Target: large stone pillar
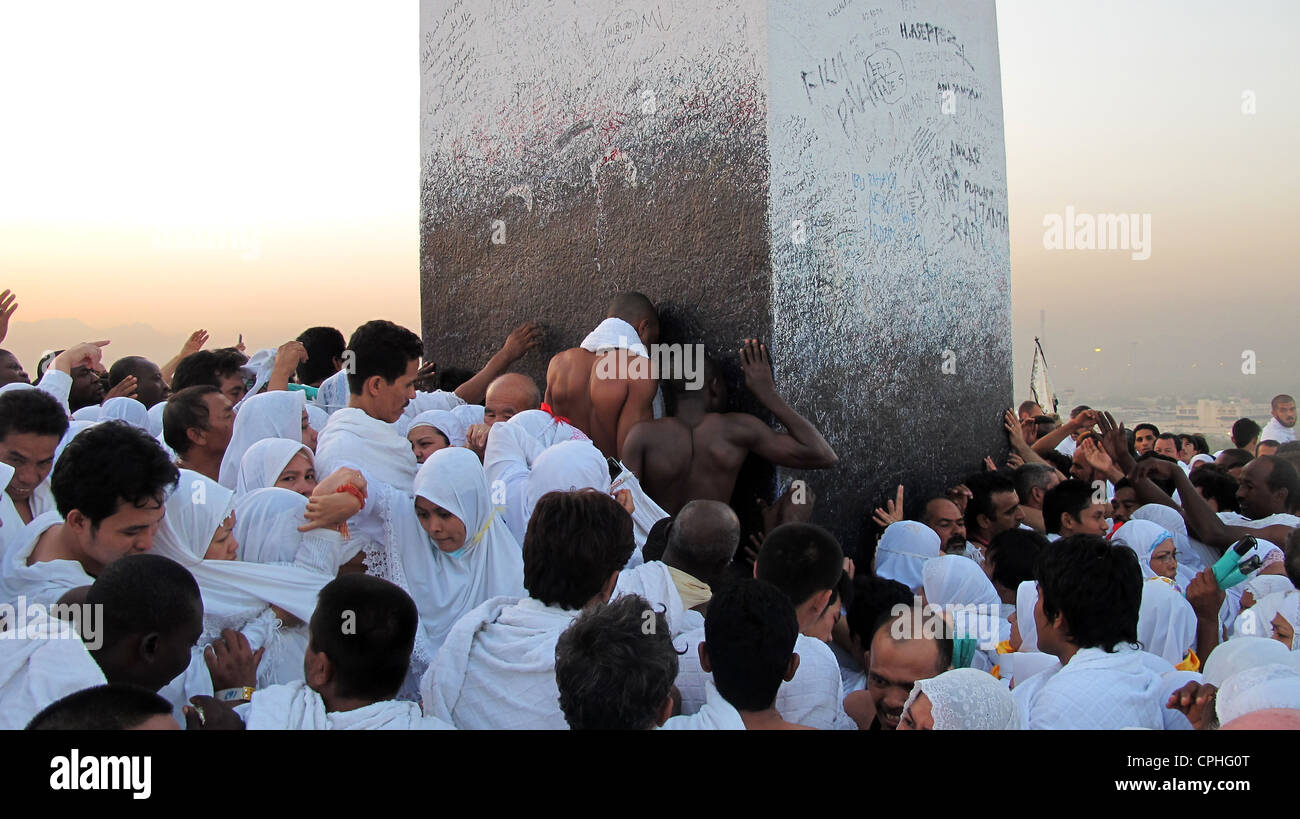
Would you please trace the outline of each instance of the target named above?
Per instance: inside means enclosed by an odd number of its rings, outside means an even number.
[[[953,482],[1003,446],[998,412],[1011,404],[1010,297],[1005,165],[996,27],[992,0],[623,0],[421,0],[421,284],[424,340],[433,361],[472,366],[486,360],[512,325],[534,318],[549,326],[548,346],[521,367],[542,382],[549,355],[576,344],[601,318],[612,294],[639,289],[662,305],[665,341],[703,341],[739,384],[735,351],[744,336],[770,339],[779,390],[824,432],[842,458],[836,470],[803,475],[818,494],[818,519],[835,530],[851,553],[865,534],[868,512],[898,481],[923,492]]]

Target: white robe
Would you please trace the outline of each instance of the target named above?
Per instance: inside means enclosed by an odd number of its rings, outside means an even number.
[[[1284,427],[1276,418],[1270,417],[1269,421],[1262,430],[1259,437],[1260,441],[1274,440],[1280,444],[1290,442],[1296,440],[1295,430],[1294,427]]]
[[[680,594],[666,565],[659,561],[651,561],[620,572],[611,599],[627,595],[638,595],[644,598],[657,610],[663,610],[673,637],[683,633],[685,609]]]
[[[37,616],[28,618],[23,633],[16,632],[17,622],[9,624],[11,631],[0,632],[0,730],[22,730],[37,713],[60,698],[81,690],[106,683],[103,672],[90,654],[79,634],[69,623],[52,618],[43,610],[38,610]]]
[[[660,730],[747,730],[739,711],[723,698],[709,678],[705,685],[705,701],[696,713],[689,715],[681,715],[673,717],[666,721]],[[790,717],[781,712],[784,720],[793,721]]]
[[[1143,728],[1162,730],[1165,724],[1162,680],[1160,675],[1150,668],[1142,657],[1143,652],[1126,645],[1118,645],[1112,654],[1100,648],[1079,649],[1065,666],[1043,672],[1012,691],[1026,714],[1029,729],[1072,729],[1077,730]]]
[[[780,685],[775,702],[776,709],[786,721],[822,730],[837,729],[856,729],[856,724],[844,713],[841,692],[842,682],[838,662],[827,643],[800,633],[793,649],[800,656],[799,665],[793,679]],[[705,633],[702,627],[680,637],[674,642],[678,649],[685,647],[685,652],[679,655],[679,670],[676,684],[682,698],[682,715],[696,714],[707,701],[707,691],[713,684],[711,674],[703,671],[699,658],[699,644],[704,641]]]
[[[526,410],[511,417],[507,422],[494,424],[485,449],[484,468],[493,493],[504,497],[504,512],[506,523],[518,541],[522,543],[530,510],[526,503],[527,488],[532,467],[540,455],[549,447],[559,442],[571,440],[590,440],[581,431],[541,410]]]
[[[7,546],[0,572],[0,602],[14,603],[22,596],[29,603],[54,604],[70,589],[91,585],[94,581],[78,561],[63,559],[37,562],[29,566],[27,562],[40,536],[53,526],[64,522],[55,510],[36,517]]]
[[[236,415],[231,438],[223,456],[219,476],[219,483],[228,489],[234,490],[244,454],[254,443],[267,438],[284,438],[302,443],[302,417],[305,407],[305,394],[299,391],[274,391],[250,396],[243,400],[239,411]]]
[[[436,658],[421,681],[420,691],[424,713],[451,723],[461,729],[533,729],[568,730],[568,724],[559,705],[559,693],[555,677],[555,646],[560,635],[581,612],[548,606],[534,599],[495,598],[480,605],[453,626]]]
[[[303,681],[268,687],[255,692],[249,703],[235,707],[249,730],[451,730],[455,727],[437,718],[421,716],[420,705],[413,702],[396,700],[382,701],[348,711],[327,712],[322,698]]]
[[[937,533],[923,523],[905,520],[892,523],[885,530],[877,547],[874,560],[874,573],[881,578],[896,580],[915,592],[919,592],[923,586],[923,567],[926,561],[941,554],[941,544]]]

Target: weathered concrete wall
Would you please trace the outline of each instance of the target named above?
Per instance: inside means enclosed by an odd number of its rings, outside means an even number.
[[[746,335],[771,339],[779,386],[792,404],[816,422],[843,458],[834,474],[808,475],[819,496],[820,514],[852,549],[879,490],[898,481],[934,488],[972,468],[1000,444],[994,414],[1011,400],[1006,202],[996,30],[991,0],[788,0],[623,0],[423,0],[421,7],[422,267],[423,332],[429,356],[443,364],[477,365],[493,352],[510,326],[533,318],[548,324],[548,345],[522,367],[541,382],[549,355],[575,344],[602,318],[610,296],[624,289],[640,289],[662,305],[665,341],[704,341],[736,377],[735,350]]]

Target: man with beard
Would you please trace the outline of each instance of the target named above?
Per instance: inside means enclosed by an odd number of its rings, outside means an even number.
[[[954,646],[951,639],[943,636],[945,625],[937,613],[926,614],[911,607],[896,606],[877,624],[872,638],[866,690],[852,693],[845,699],[844,708],[862,730],[896,730],[908,696],[917,680],[929,679],[950,669]],[[921,626],[919,633],[915,633],[918,622]]]
[[[1293,397],[1285,394],[1279,394],[1272,399],[1271,406],[1271,419],[1265,426],[1259,436],[1261,441],[1269,440],[1284,443],[1296,440],[1294,428],[1297,420],[1297,407]]]
[[[952,554],[960,554],[965,551],[967,534],[965,518],[955,503],[943,496],[935,496],[927,500],[922,510],[920,522],[934,530],[939,537],[943,553]]]

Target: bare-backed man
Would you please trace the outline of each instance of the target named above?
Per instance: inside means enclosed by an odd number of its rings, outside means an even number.
[[[624,442],[633,426],[640,422],[653,419],[653,402],[658,389],[657,377],[650,366],[649,347],[657,342],[659,335],[658,313],[650,299],[640,293],[628,292],[617,296],[611,305],[606,319],[577,347],[566,350],[553,357],[548,367],[545,396],[546,405],[554,415],[566,417],[572,425],[583,431],[606,456],[620,457]]]
[[[714,363],[705,358],[703,388],[690,390],[681,378],[663,382],[677,396],[674,416],[637,424],[628,436],[623,449],[623,464],[637,475],[647,493],[668,512],[674,514],[690,500],[707,499],[729,503],[741,465],[751,451],[776,465],[800,469],[830,468],[838,463],[838,456],[814,426],[785,402],[776,391],[771,365],[765,346],[750,338],[740,352],[745,385],[788,431],[778,432],[751,414],[721,412],[726,404],[726,384]]]

